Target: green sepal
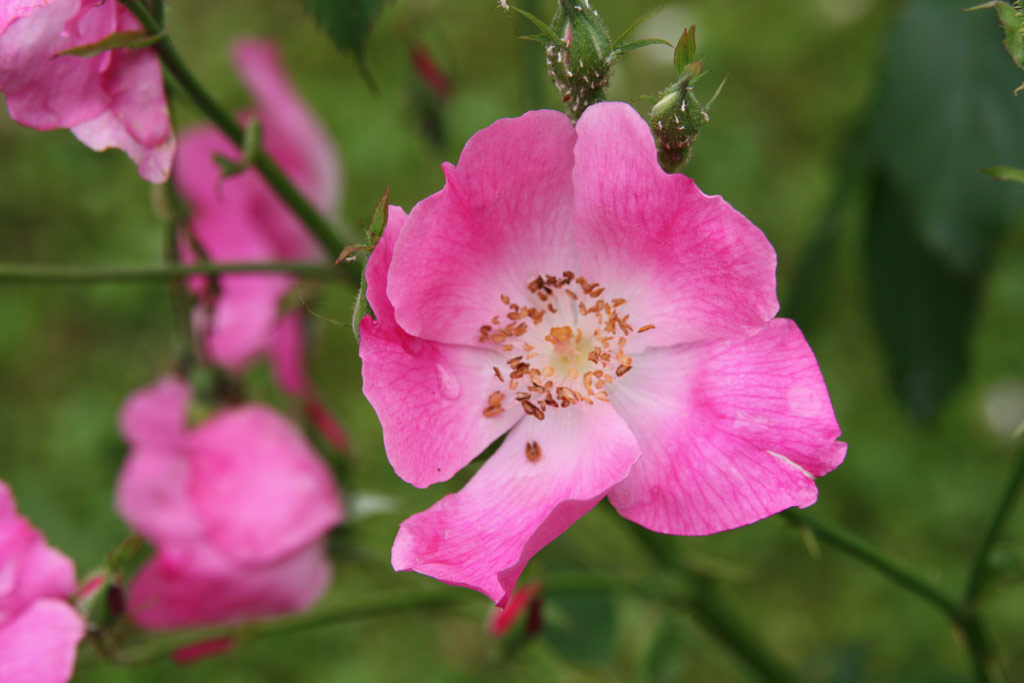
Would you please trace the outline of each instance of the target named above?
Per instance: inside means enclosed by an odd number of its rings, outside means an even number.
[[[509,9],[514,11],[522,16],[534,24],[545,38],[549,41],[560,47],[566,47],[560,38],[555,32],[552,27],[531,13],[510,5]]]
[[[635,21],[620,34],[612,43],[614,49],[616,49],[623,45],[623,40],[634,30],[641,24],[664,9],[664,7],[658,7]]]
[[[696,26],[692,24],[689,28],[684,30],[675,48],[674,55],[674,65],[676,71],[681,77],[690,65],[696,60]]]
[[[649,39],[643,39],[622,45],[613,48],[613,54],[620,55],[635,49],[652,45],[666,45],[672,47],[671,43],[662,39],[654,38]]]
[[[1020,169],[1008,166],[994,166],[983,169],[983,172],[998,180],[1014,182],[1024,184],[1024,169]]]

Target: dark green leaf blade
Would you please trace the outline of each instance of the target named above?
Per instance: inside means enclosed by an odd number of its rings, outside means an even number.
[[[969,338],[975,319],[981,276],[958,272],[938,257],[924,244],[911,207],[898,192],[895,184],[879,176],[869,215],[866,248],[868,295],[873,319],[889,364],[890,373],[898,396],[917,418],[925,419],[935,414],[946,397],[959,385],[967,371]]]
[[[1010,96],[1020,77],[1003,49],[999,27],[982,13],[964,13],[960,0],[914,0],[894,25],[885,50],[878,103],[869,120],[868,142],[871,156],[907,203],[923,243],[952,268],[965,273],[981,272],[987,265],[995,246],[1020,208],[1023,195],[1013,186],[994,182],[978,171],[994,165],[1024,167],[1024,99]]]
[[[387,0],[304,0],[304,4],[339,49],[352,53],[363,76],[373,88],[374,84],[366,60],[366,51],[370,32]]]

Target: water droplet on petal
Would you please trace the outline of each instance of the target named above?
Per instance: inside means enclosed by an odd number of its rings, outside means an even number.
[[[435,367],[438,378],[440,394],[446,399],[451,400],[457,399],[460,394],[461,388],[455,376],[440,364]]]

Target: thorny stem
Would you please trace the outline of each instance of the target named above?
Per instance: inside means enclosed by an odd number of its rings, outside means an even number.
[[[165,69],[177,82],[197,107],[241,149],[243,141],[243,129],[228,112],[217,103],[200,84],[186,65],[167,33],[153,45]],[[296,214],[329,254],[338,255],[344,246],[325,219],[306,199],[287,178],[281,169],[262,149],[257,149],[251,161],[279,196]],[[155,36],[163,32],[162,24],[153,16],[141,0],[121,0],[124,5],[136,16],[148,34]]]
[[[201,263],[189,265],[163,265],[106,266],[98,267],[53,265],[49,264],[22,264],[0,263],[0,284],[32,284],[99,283],[134,281],[142,282],[172,280],[191,275],[230,273],[255,273],[278,272],[290,273],[304,277],[326,279],[344,277],[346,273],[342,269],[306,263],[266,261],[262,262],[219,263]]]

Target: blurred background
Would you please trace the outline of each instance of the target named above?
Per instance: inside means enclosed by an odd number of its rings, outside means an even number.
[[[956,595],[1013,460],[1012,432],[1024,417],[1024,240],[1020,212],[1024,189],[989,179],[979,169],[998,164],[1024,166],[1024,100],[1012,94],[1023,77],[1003,49],[994,12],[961,13],[965,1],[816,0],[668,2],[633,34],[675,41],[693,23],[709,75],[696,88],[705,102],[725,74],[729,78],[685,170],[707,194],[721,194],[765,232],[776,248],[782,315],[797,319],[817,355],[850,451],[845,464],[819,482],[820,497],[810,513],[837,521],[892,552]],[[385,5],[365,50],[376,91],[370,89],[350,55],[340,52],[298,3],[176,0],[166,8],[171,35],[203,83],[232,110],[248,104],[227,57],[236,36],[264,36],[277,41],[295,81],[334,136],[347,170],[342,222],[351,231],[367,220],[386,187],[405,209],[443,185],[440,161],[455,161],[466,138],[495,119],[561,103],[545,75],[541,47],[515,37],[532,32],[528,24],[481,0],[399,0]],[[114,422],[124,396],[172,368],[181,347],[166,284],[13,285],[0,288],[0,476],[11,484],[23,512],[85,573],[128,533],[110,505],[114,478],[125,452]],[[438,681],[521,680],[584,681],[746,681],[751,674],[688,615],[626,597],[585,596],[544,602],[545,630],[537,637],[513,644],[492,639],[485,624],[493,608],[482,595],[450,609],[398,614],[251,642],[226,655],[182,667],[163,660],[129,670],[83,656],[75,681]],[[722,597],[783,661],[812,681],[969,681],[967,656],[942,613],[825,544],[818,548],[783,520],[771,519],[714,537],[672,539],[680,560],[720,581]],[[42,133],[21,127],[0,116],[0,261],[91,265],[160,262],[163,230],[151,207],[151,192],[122,153],[93,154],[64,131]],[[313,378],[352,438],[351,453],[324,452],[338,467],[351,502],[376,493],[392,500],[390,511],[360,516],[332,540],[338,568],[330,600],[433,584],[428,577],[392,574],[388,558],[398,523],[468,478],[420,491],[396,479],[383,454],[378,423],[362,395],[356,344],[349,330],[314,318]],[[601,505],[534,558],[521,583],[567,568],[642,576],[651,562],[609,507]],[[1009,680],[1024,680],[1024,525],[1019,514],[996,550],[999,578],[984,607]],[[671,47],[653,46],[628,54],[614,70],[609,98],[628,101],[646,115],[651,96],[674,80]],[[662,3],[593,0],[614,36]],[[354,290],[334,284],[310,292],[313,311],[348,323]],[[265,367],[249,376],[251,395],[292,410],[273,390]],[[172,107],[179,128],[200,120],[190,103],[176,95]],[[518,5],[549,19],[553,0],[524,0]]]

